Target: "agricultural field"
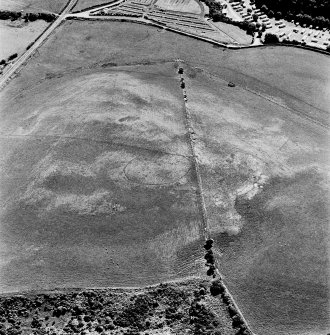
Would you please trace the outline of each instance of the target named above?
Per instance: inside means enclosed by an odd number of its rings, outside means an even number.
[[[279,47],[238,50],[228,50],[157,28],[123,22],[65,22],[1,93],[1,200],[0,251],[2,256],[0,284],[1,291],[63,287],[116,286],[141,286],[205,273],[201,219],[196,196],[196,182],[192,167],[185,126],[184,107],[190,112],[196,137],[195,143],[204,190],[210,230],[215,242],[217,260],[225,281],[255,333],[268,335],[283,334],[306,334],[312,329],[315,335],[324,334],[329,328],[327,279],[329,268],[327,250],[329,243],[328,221],[329,163],[328,132],[330,96],[327,92],[330,62],[327,56],[299,49]],[[188,102],[184,105],[178,66],[184,69],[183,75]],[[231,80],[237,87],[227,87]]]
[[[93,7],[100,6],[104,5],[109,4],[116,1],[117,0],[78,0],[75,6],[73,7],[72,12],[82,11],[82,10]]]
[[[199,14],[201,13],[201,8],[202,8],[197,1],[193,0],[157,0],[155,4],[158,8],[165,10],[176,11],[181,12],[185,12]]]
[[[63,9],[67,2],[66,0],[0,0],[0,10],[4,10],[19,11],[23,10],[25,12],[34,12],[59,13]]]
[[[11,55],[15,53],[20,54],[25,51],[26,47],[38,37],[47,26],[49,24],[44,21],[39,20],[34,22],[25,23],[17,21],[13,22],[9,21],[0,21],[0,42],[1,46],[0,53],[0,59],[7,59]]]

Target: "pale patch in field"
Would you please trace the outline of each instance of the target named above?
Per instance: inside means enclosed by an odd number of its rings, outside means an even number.
[[[157,0],[155,4],[156,6],[164,10],[169,10],[181,12],[185,12],[199,14],[201,13],[201,9],[198,3],[194,0]]]
[[[144,157],[138,157],[130,162],[125,169],[125,174],[129,181],[150,185],[165,185],[179,182],[184,184],[188,181],[185,177],[189,170],[190,166],[190,160],[184,157],[176,155],[162,155],[162,156],[146,158]]]
[[[266,203],[266,210],[269,211],[273,210],[277,208],[282,208],[295,206],[299,205],[299,201],[295,198],[291,196],[285,195],[282,195],[274,197]]]
[[[123,206],[113,200],[113,194],[105,190],[100,190],[90,195],[83,195],[73,194],[59,195],[47,206],[46,210],[48,211],[60,208],[64,208],[72,212],[76,212],[80,215],[92,215],[103,214],[110,215],[118,212],[122,212],[126,210],[125,206]]]

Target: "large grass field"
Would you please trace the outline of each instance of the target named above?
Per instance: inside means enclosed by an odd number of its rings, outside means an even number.
[[[2,187],[2,194],[8,202],[3,217],[4,241],[11,251],[19,255],[22,251],[22,243],[29,251],[23,258],[17,257],[3,267],[2,289],[14,289],[16,285],[28,288],[32,281],[40,286],[129,285],[152,283],[173,278],[197,262],[202,250],[190,253],[191,261],[187,266],[185,260],[176,256],[182,247],[199,239],[199,221],[183,118],[183,103],[173,64],[159,66],[168,76],[155,69],[137,66],[96,71],[88,70],[58,78],[47,79],[42,85],[33,86],[14,101],[5,99],[3,106],[2,140],[4,144],[3,168],[8,177]],[[25,274],[16,282],[18,271]]]
[[[3,10],[19,11],[23,10],[25,12],[48,12],[59,13],[64,7],[68,1],[66,0],[0,0],[0,9]]]
[[[144,25],[102,22],[68,22],[59,29],[1,93],[1,191],[2,200],[0,233],[2,262],[0,267],[2,291],[59,286],[85,286],[142,285],[194,274],[203,274],[201,220],[195,193],[196,184],[187,143],[182,96],[177,70],[178,62],[183,66],[188,100],[187,106],[197,135],[196,150],[199,158],[211,233],[216,240],[217,255],[221,270],[240,307],[257,334],[324,334],[330,324],[327,312],[329,268],[327,252],[329,242],[327,202],[329,157],[327,125],[329,121],[329,57],[299,49],[278,47],[232,51]],[[228,81],[236,82],[236,88],[227,87]]]

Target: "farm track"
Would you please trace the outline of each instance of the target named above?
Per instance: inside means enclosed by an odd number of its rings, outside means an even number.
[[[197,195],[202,221],[202,227],[204,235],[205,240],[209,240],[210,236],[208,221],[207,211],[205,203],[204,196],[202,181],[200,174],[200,169],[199,165],[198,158],[195,151],[194,139],[191,137],[195,134],[193,126],[191,120],[191,115],[187,106],[186,100],[184,94],[185,96],[185,92],[182,88],[182,92],[184,100],[184,114],[186,126],[188,143],[189,148],[191,153],[192,163],[195,174],[197,186]],[[184,80],[183,74],[180,74],[180,81]],[[179,65],[180,67],[180,62]]]

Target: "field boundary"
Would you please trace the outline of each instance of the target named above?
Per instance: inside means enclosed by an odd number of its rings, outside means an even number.
[[[185,121],[186,131],[186,136],[188,140],[188,145],[191,152],[191,158],[194,171],[195,171],[197,187],[197,196],[201,213],[203,228],[204,237],[205,241],[209,239],[210,235],[208,221],[207,211],[205,203],[202,181],[200,174],[200,169],[197,155],[196,155],[193,136],[195,134],[194,129],[192,125],[191,119],[191,115],[186,105],[187,99],[184,89],[182,89],[183,103],[183,109]],[[184,82],[183,74],[179,73],[180,77],[180,82]],[[180,62],[178,62],[179,68],[180,66]]]
[[[180,69],[180,61],[178,61],[179,67],[180,80],[184,102],[184,111],[186,123],[187,131],[188,144],[192,153],[192,164],[195,171],[196,176],[197,190],[197,197],[199,201],[199,205],[201,212],[204,235],[205,241],[211,240],[211,235],[209,229],[207,210],[205,204],[204,193],[201,175],[200,174],[200,168],[197,155],[196,155],[194,142],[196,141],[193,137],[195,133],[191,120],[191,115],[189,110],[187,107],[187,102],[189,98],[186,94],[185,87],[183,72],[183,68]],[[248,323],[240,309],[236,303],[234,298],[227,287],[222,280],[222,285],[237,313],[241,318],[249,332],[249,334],[254,334],[251,329]],[[218,277],[221,281],[223,277],[221,274],[217,265],[216,259],[214,263],[215,271],[214,278]]]

